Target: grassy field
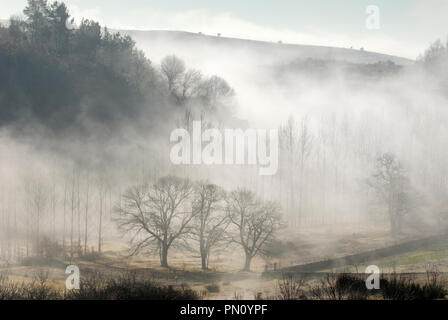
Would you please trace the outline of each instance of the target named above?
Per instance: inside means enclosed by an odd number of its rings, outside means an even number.
[[[183,290],[187,288],[199,299],[247,299],[276,298],[280,296],[283,273],[277,272],[277,277],[266,277],[263,273],[266,266],[272,267],[275,262],[279,268],[297,263],[305,263],[343,256],[383,247],[394,243],[387,234],[376,231],[363,231],[355,233],[343,232],[336,233],[323,230],[309,231],[300,233],[285,233],[284,239],[275,243],[271,249],[278,254],[268,258],[259,258],[254,261],[252,272],[241,272],[242,263],[239,250],[235,249],[231,253],[213,256],[210,262],[210,270],[201,271],[198,256],[194,254],[171,253],[169,258],[170,268],[161,268],[157,257],[145,255],[128,257],[125,250],[112,242],[108,243],[103,254],[95,254],[69,260],[28,258],[19,263],[0,268],[1,281],[0,286],[7,284],[34,285],[44,282],[46,287],[62,292],[64,291],[66,278],[65,269],[67,265],[77,265],[81,273],[81,282],[97,283],[98,277],[115,281],[122,281],[130,275],[139,283],[145,284],[150,293],[159,292],[153,288],[166,288],[161,291],[175,289]],[[306,276],[299,274],[294,275],[300,283],[301,297],[319,298],[319,294],[313,293],[313,288],[323,287],[322,281],[327,281],[326,286],[330,286],[327,278],[330,274],[334,285],[339,273],[355,273],[362,279],[366,277],[363,273],[367,265],[376,264],[383,273],[413,273],[412,280],[423,286],[426,280],[426,272],[429,267],[437,269],[440,274],[439,281],[445,283],[445,276],[444,272],[448,271],[448,244],[440,243],[421,250],[415,250],[356,265],[347,265],[340,268],[322,270],[318,273]],[[120,283],[110,283],[110,287],[120,286]],[[411,237],[404,236],[402,242]],[[367,298],[379,298],[374,295]]]

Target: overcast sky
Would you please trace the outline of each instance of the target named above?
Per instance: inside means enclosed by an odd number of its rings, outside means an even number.
[[[220,33],[224,36],[293,43],[337,46],[342,47],[363,47],[367,50],[399,55],[413,59],[426,48],[430,43],[439,38],[445,40],[448,33],[448,0],[312,0],[220,0],[150,0],[66,0],[72,15],[78,19],[85,17],[94,19],[111,28],[150,30],[180,30],[212,34]],[[0,19],[7,19],[12,15],[21,14],[27,0],[0,0]],[[368,30],[365,26],[367,5],[379,6],[381,26],[379,30]]]

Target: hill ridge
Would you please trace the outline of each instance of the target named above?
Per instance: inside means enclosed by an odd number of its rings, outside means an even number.
[[[333,60],[364,63],[374,63],[380,61],[391,61],[397,64],[406,66],[414,63],[416,61],[406,58],[372,51],[341,47],[336,47],[315,45],[273,42],[249,39],[209,35],[201,33],[196,33],[184,31],[166,30],[114,30],[132,36],[138,43],[144,41],[151,41],[155,43],[162,41],[174,41],[178,45],[184,44],[190,48],[194,45],[222,46],[227,47],[231,50],[246,49],[251,49],[269,55],[269,53],[290,60],[296,58],[311,58],[327,60]]]

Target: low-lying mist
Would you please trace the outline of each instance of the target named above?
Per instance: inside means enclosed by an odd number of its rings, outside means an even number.
[[[32,234],[37,231],[53,240],[70,242],[99,251],[103,242],[109,248],[124,248],[126,243],[119,235],[113,217],[113,207],[121,204],[122,196],[129,187],[154,182],[166,175],[188,177],[195,181],[208,180],[228,190],[247,187],[262,199],[278,202],[283,220],[290,227],[283,237],[316,227],[349,228],[354,232],[367,228],[400,234],[432,234],[444,229],[447,212],[448,178],[448,122],[446,70],[439,67],[446,61],[447,49],[443,44],[431,49],[415,63],[394,57],[369,55],[369,61],[360,61],[365,52],[357,51],[341,60],[329,53],[317,58],[288,55],[267,57],[266,52],[258,54],[247,42],[247,48],[213,47],[213,42],[190,47],[182,46],[170,39],[158,40],[156,49],[140,32],[136,45],[130,37],[110,33],[92,21],[85,21],[78,30],[64,31],[53,39],[46,33],[32,33],[26,21],[12,19],[9,28],[0,28],[0,182],[0,199],[2,250],[10,255],[16,249],[22,257],[32,250]],[[279,170],[274,176],[259,176],[256,166],[196,165],[175,166],[170,161],[170,131],[180,127],[189,129],[192,120],[201,120],[216,128],[226,127],[280,129]],[[388,190],[398,198],[387,203],[381,195]],[[381,181],[377,178],[387,170],[400,173]],[[18,238],[17,248],[12,248],[14,238]],[[407,182],[395,184],[398,178]]]

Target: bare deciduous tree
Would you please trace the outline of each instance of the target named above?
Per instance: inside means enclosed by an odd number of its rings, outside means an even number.
[[[180,81],[182,75],[185,71],[186,67],[184,62],[175,55],[171,55],[164,58],[161,63],[161,69],[162,73],[166,78],[168,85],[168,90],[172,93],[174,92],[176,84]]]
[[[278,206],[274,203],[270,202],[262,203],[256,198],[253,192],[243,189],[231,192],[227,199],[227,209],[231,223],[235,225],[238,230],[232,240],[242,246],[245,254],[245,261],[244,270],[249,272],[252,259],[263,251],[265,244],[273,237],[274,233],[279,226],[280,219]]]
[[[87,249],[88,233],[88,222],[89,202],[89,191],[90,186],[89,173],[87,173],[86,182],[86,194],[85,211],[85,215],[84,238],[84,255],[88,254],[87,253]]]
[[[180,84],[181,89],[180,96],[179,98],[180,102],[184,102],[190,97],[194,96],[197,92],[199,89],[199,87],[202,77],[201,73],[199,71],[192,69],[190,69],[184,74]]]
[[[66,177],[64,185],[64,193],[63,212],[63,221],[62,240],[63,256],[65,259],[66,251],[66,216],[67,198],[67,194],[68,186],[67,188],[68,182],[68,177]]]
[[[74,217],[76,205],[75,196],[75,189],[76,181],[75,172],[75,168],[73,168],[72,181],[72,186],[70,196],[71,207],[70,228],[70,262],[73,258],[74,252],[74,244],[73,240],[74,232]]]
[[[216,185],[205,182],[201,182],[196,185],[195,191],[195,195],[193,203],[193,210],[195,214],[194,225],[193,232],[192,230],[193,237],[199,244],[199,250],[201,257],[201,266],[204,270],[208,269],[208,262],[212,250],[225,240],[225,233],[229,224],[228,216],[226,215],[224,202],[225,198],[225,192]]]
[[[289,188],[289,192],[287,193],[288,199],[288,204],[287,208],[288,212],[291,216],[291,221],[296,222],[294,214],[295,208],[294,202],[295,188],[295,178],[296,174],[295,170],[295,166],[297,159],[296,152],[298,148],[298,129],[297,124],[293,116],[289,116],[288,121],[286,125],[280,127],[280,143],[282,150],[284,150],[286,154],[286,169],[287,167],[286,177],[288,180]],[[280,179],[282,178],[280,175]]]
[[[162,178],[155,184],[150,187],[146,185],[130,188],[123,197],[125,202],[119,207],[114,207],[117,214],[117,220],[119,228],[126,233],[131,234],[131,255],[135,254],[144,249],[150,248],[158,250],[162,267],[168,267],[168,251],[176,241],[191,233],[191,222],[194,216],[191,206],[190,198],[193,190],[192,185],[189,180],[170,176]]]
[[[30,206],[35,218],[34,222],[35,232],[35,243],[38,256],[41,253],[40,247],[41,233],[41,221],[44,214],[45,209],[47,205],[48,197],[47,191],[44,186],[43,182],[39,180],[35,180],[30,182],[27,186],[27,192],[29,195]]]
[[[225,99],[234,96],[234,91],[225,80],[217,76],[213,76],[201,83],[201,91],[202,91],[201,95],[203,98],[204,102],[208,109],[212,110],[217,111],[219,106]]]
[[[397,160],[393,154],[386,153],[377,159],[375,172],[367,182],[374,190],[376,194],[386,206],[390,221],[390,230],[393,237],[401,233],[403,216],[411,210],[414,202],[411,196],[411,188],[408,175],[402,164]]]
[[[103,231],[103,212],[105,205],[105,198],[106,190],[104,178],[103,176],[100,176],[98,182],[98,190],[99,204],[99,208],[98,215],[99,213],[98,232],[98,252],[101,253],[102,249],[102,243],[103,237],[102,233]]]
[[[310,132],[308,124],[308,117],[303,117],[299,131],[298,141],[299,147],[299,161],[300,177],[299,200],[298,215],[298,219],[299,225],[302,221],[304,195],[305,173],[305,163],[310,154],[313,140],[313,137]]]

